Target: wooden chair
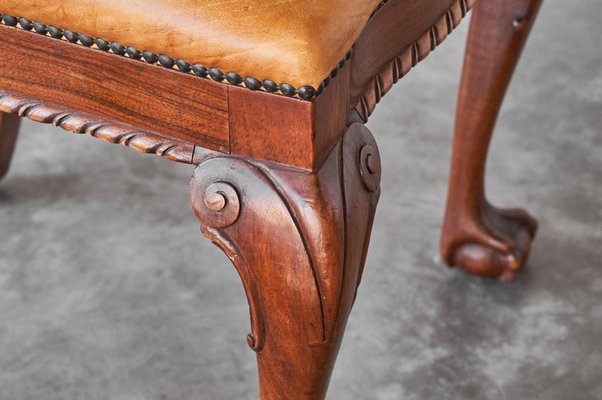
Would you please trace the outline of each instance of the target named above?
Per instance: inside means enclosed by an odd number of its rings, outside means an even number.
[[[21,116],[181,162],[197,165],[190,183],[190,201],[206,235],[228,255],[240,274],[250,304],[251,326],[248,343],[258,356],[261,399],[323,399],[363,270],[374,214],[380,192],[381,166],[376,142],[364,124],[383,95],[448,36],[475,3],[460,93],[447,207],[441,242],[443,260],[477,275],[510,280],[525,262],[538,224],[525,211],[496,209],[487,202],[483,186],[487,151],[501,101],[542,0],[283,0],[248,0],[232,1],[156,0],[152,1],[0,0],[0,177],[7,172]]]

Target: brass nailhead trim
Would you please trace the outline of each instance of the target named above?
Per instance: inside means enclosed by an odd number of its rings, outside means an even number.
[[[95,38],[66,29],[62,29],[32,21],[22,17],[18,18],[7,14],[0,14],[0,24],[15,27],[20,26],[23,30],[30,31],[57,39],[63,39],[72,43],[78,43],[87,47],[94,47],[100,50],[155,65],[159,65],[168,69],[175,69],[180,72],[193,74],[203,78],[208,78],[221,83],[225,81],[232,85],[244,87],[256,91],[260,90],[271,93],[279,93],[288,97],[297,97],[309,101],[315,100],[337,75],[340,69],[352,58],[353,47],[331,72],[329,76],[323,81],[317,89],[309,85],[302,86],[297,89],[293,86],[285,82],[279,85],[268,79],[261,81],[253,77],[242,77],[238,74],[233,72],[224,73],[216,68],[207,68],[200,64],[191,65],[185,60],[172,58],[164,54],[156,54],[149,51],[141,51],[132,47],[126,47],[116,42],[109,42],[101,38]],[[372,13],[371,18],[390,0],[381,0],[377,7]]]
[[[46,25],[20,17],[16,17],[6,14],[0,14],[0,24],[19,28],[57,39],[80,44],[87,47],[91,47],[125,57],[185,73],[190,73],[202,78],[208,78],[221,83],[225,81],[229,84],[244,87],[256,91],[260,90],[271,93],[279,93],[288,97],[296,97],[308,101],[315,100],[329,84],[351,57],[353,49],[348,52],[345,57],[333,70],[317,89],[309,85],[302,86],[297,88],[285,82],[278,85],[273,81],[268,79],[261,81],[253,77],[242,77],[238,74],[233,72],[223,73],[219,68],[207,68],[200,64],[191,65],[185,60],[172,58],[164,54],[156,54],[149,51],[141,51],[132,47],[128,47],[116,42],[110,42],[100,38],[93,38],[87,35],[78,33],[68,29],[61,29],[50,25]],[[389,0],[382,0],[372,15],[378,11]]]

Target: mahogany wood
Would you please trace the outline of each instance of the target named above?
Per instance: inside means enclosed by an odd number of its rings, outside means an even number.
[[[21,119],[18,115],[6,113],[0,111],[0,180],[5,176],[8,171],[14,150],[18,134]]]
[[[7,26],[0,26],[0,42],[3,60],[0,66],[0,176],[6,171],[17,132],[18,118],[8,112],[173,159],[198,165],[190,183],[191,203],[205,234],[223,250],[236,266],[246,291],[251,315],[250,345],[258,354],[261,400],[323,400],[363,269],[376,205],[380,192],[380,159],[375,141],[363,124],[391,86],[434,49],[460,21],[476,0],[390,0],[372,18],[355,46],[354,54],[315,102],[310,102],[231,86]],[[472,23],[460,96],[447,210],[441,246],[445,261],[474,273],[509,280],[526,259],[537,223],[522,210],[495,210],[484,197],[484,173],[486,154],[497,113],[541,0],[480,1]]]
[[[337,77],[313,103],[260,92],[252,92],[247,89],[234,86],[229,86],[230,115],[231,153],[257,159],[282,163],[300,168],[317,170],[336,144],[346,127],[347,115],[350,110],[348,99],[349,79],[350,68],[345,66]]]
[[[387,4],[374,15],[368,23],[364,31],[354,46],[354,52],[352,62],[352,84],[351,99],[358,99],[361,93],[387,62],[400,54],[402,49],[406,48],[425,32],[426,28],[434,26],[436,22],[458,0],[431,0],[427,1],[392,1]]]
[[[529,255],[530,245],[537,229],[537,221],[524,211],[519,209],[503,210],[493,207],[487,200],[485,194],[485,168],[488,148],[500,107],[517,63],[541,4],[541,0],[507,0],[502,2],[496,1],[482,1],[477,3],[472,18],[459,97],[449,185],[448,201],[441,242],[442,257],[449,265],[461,268],[475,274],[507,280],[511,279],[523,265]]]
[[[0,39],[3,50],[3,61],[0,65],[0,89],[18,97],[25,97],[70,112],[84,113],[107,120],[133,126],[151,136],[159,136],[222,152],[235,154],[316,171],[324,161],[344,131],[351,111],[364,93],[364,101],[379,100],[386,90],[382,90],[383,73],[399,78],[399,74],[384,72],[388,63],[396,63],[397,55],[402,54],[412,67],[430,52],[433,34],[438,44],[462,18],[474,0],[439,0],[435,2],[390,0],[369,20],[364,32],[356,43],[353,56],[315,101],[308,102],[227,85],[91,48],[12,27],[0,25]]]
[[[406,39],[412,35],[400,36],[395,36],[390,40],[374,42],[380,36],[370,33],[370,24],[356,47],[350,93],[351,103],[362,118],[366,122],[383,96],[390,90],[397,81],[407,75],[419,62],[423,60],[439,45],[444,41],[461,22],[476,0],[453,0],[442,14],[439,9],[431,10],[425,10],[421,8],[427,6],[426,2],[417,5],[411,2],[397,3],[397,8],[390,12],[388,8],[383,9],[383,13],[377,13],[370,23],[375,24],[374,29],[378,32],[383,32],[382,25],[389,26],[384,31],[396,29],[399,20],[405,11],[410,13],[423,12],[420,18],[410,19],[410,23],[402,27],[410,28],[421,34],[409,43]],[[425,25],[416,25],[412,23],[426,16],[438,16],[436,22]],[[430,27],[425,32],[424,26]]]
[[[2,62],[0,66],[0,89],[72,110],[123,123],[167,137],[222,151],[229,151],[228,103],[227,86],[214,82],[75,44],[0,24],[0,41],[2,48]]]
[[[317,173],[312,173],[224,155],[209,154],[201,161],[190,182],[191,201],[204,233],[227,254],[237,269],[245,287],[250,306],[252,331],[248,339],[250,345],[258,354],[261,400],[319,400],[324,398],[333,366],[361,276],[366,256],[373,218],[380,191],[380,159],[376,144],[370,132],[362,124],[353,124]]]
[[[66,110],[62,107],[6,93],[0,90],[0,112],[8,113],[12,116],[16,114],[13,118],[26,117],[36,122],[51,123],[73,133],[86,134],[111,143],[121,144],[141,152],[163,156],[171,160],[191,164],[194,160],[195,146],[191,144],[153,134],[128,125],[97,117],[89,114],[76,111]]]

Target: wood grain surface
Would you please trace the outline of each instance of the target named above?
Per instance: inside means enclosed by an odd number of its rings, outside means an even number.
[[[190,200],[205,234],[230,257],[242,280],[250,307],[251,329],[247,342],[257,352],[261,400],[323,400],[363,271],[375,209],[380,195],[381,165],[376,142],[364,124],[382,96],[451,32],[477,0],[392,0],[384,3],[369,21],[348,62],[334,73],[328,86],[313,103],[217,82],[8,26],[0,26],[0,40],[3,61],[0,65],[0,111],[12,113],[173,159],[198,164],[190,184]],[[448,203],[441,246],[445,261],[475,274],[510,280],[525,261],[538,223],[523,210],[498,210],[487,202],[484,190],[484,174],[487,152],[497,113],[541,0],[508,0],[503,2],[485,1],[478,3],[472,24],[459,102]],[[17,118],[0,113],[0,176],[7,170],[18,127]]]
[[[362,124],[353,124],[316,174],[228,156],[209,156],[199,164],[191,180],[190,191],[193,208],[202,225],[203,233],[222,249],[232,261],[240,274],[249,301],[252,331],[248,338],[249,345],[258,353],[261,400],[324,400],[331,373],[362,274],[375,210],[380,192],[380,157],[373,136]]]
[[[189,75],[180,73],[108,53],[14,28],[0,25],[0,41],[2,48],[2,62],[0,66],[0,89],[76,111],[88,113],[102,118],[111,119],[171,138],[177,139],[224,152],[229,151],[228,107],[227,86]]]
[[[371,21],[363,35],[358,42],[354,54],[350,101],[362,118],[366,122],[382,98],[398,80],[406,76],[418,63],[422,61],[445,40],[460,23],[477,0],[454,0],[450,2],[439,2],[437,7],[425,2],[393,2],[390,7],[385,6]],[[409,23],[400,25],[407,32],[403,35],[393,35],[390,40],[384,40],[382,34],[398,28],[401,18],[408,18]]]
[[[195,146],[191,144],[173,139],[166,138],[125,124],[97,117],[93,115],[77,111],[66,110],[60,107],[0,91],[0,112],[9,113],[4,115],[7,120],[6,128],[5,143],[0,145],[0,149],[4,146],[7,163],[10,159],[11,137],[16,136],[20,117],[25,117],[37,122],[50,123],[72,133],[85,134],[111,143],[120,144],[141,152],[162,156],[173,161],[191,164],[194,160]]]
[[[537,221],[526,212],[519,209],[501,210],[491,205],[485,197],[485,169],[488,150],[500,107],[523,48],[542,2],[541,0],[508,0],[503,2],[483,1],[477,3],[472,18],[459,97],[454,139],[447,208],[441,239],[441,251],[443,259],[451,266],[456,266],[475,274],[507,280],[512,279],[528,258],[531,244],[537,229]]]
[[[420,1],[392,1],[385,3],[372,17],[355,45],[351,59],[346,62],[315,101],[309,102],[216,82],[87,47],[12,27],[0,25],[0,40],[6,55],[0,67],[0,89],[56,107],[62,107],[65,112],[81,112],[135,127],[143,131],[209,149],[292,166],[303,169],[317,171],[350,123],[351,110],[357,108],[365,120],[380,98],[401,75],[398,60],[404,59],[403,67],[413,66],[431,51],[431,37],[435,31],[438,42],[456,25],[474,0],[439,0],[435,3]]]

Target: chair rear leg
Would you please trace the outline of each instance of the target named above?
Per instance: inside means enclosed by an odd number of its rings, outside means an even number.
[[[537,221],[524,211],[518,209],[506,210],[497,209],[488,202],[485,195],[485,165],[491,138],[502,102],[523,48],[541,4],[542,0],[520,0],[488,1],[478,1],[474,9],[468,41],[458,107],[449,184],[447,209],[442,233],[441,246],[442,257],[448,265],[458,267],[474,274],[506,280],[512,279],[527,259],[532,241],[537,229]]]
[[[0,180],[4,177],[8,171],[12,157],[19,129],[21,118],[17,115],[0,112]]]

